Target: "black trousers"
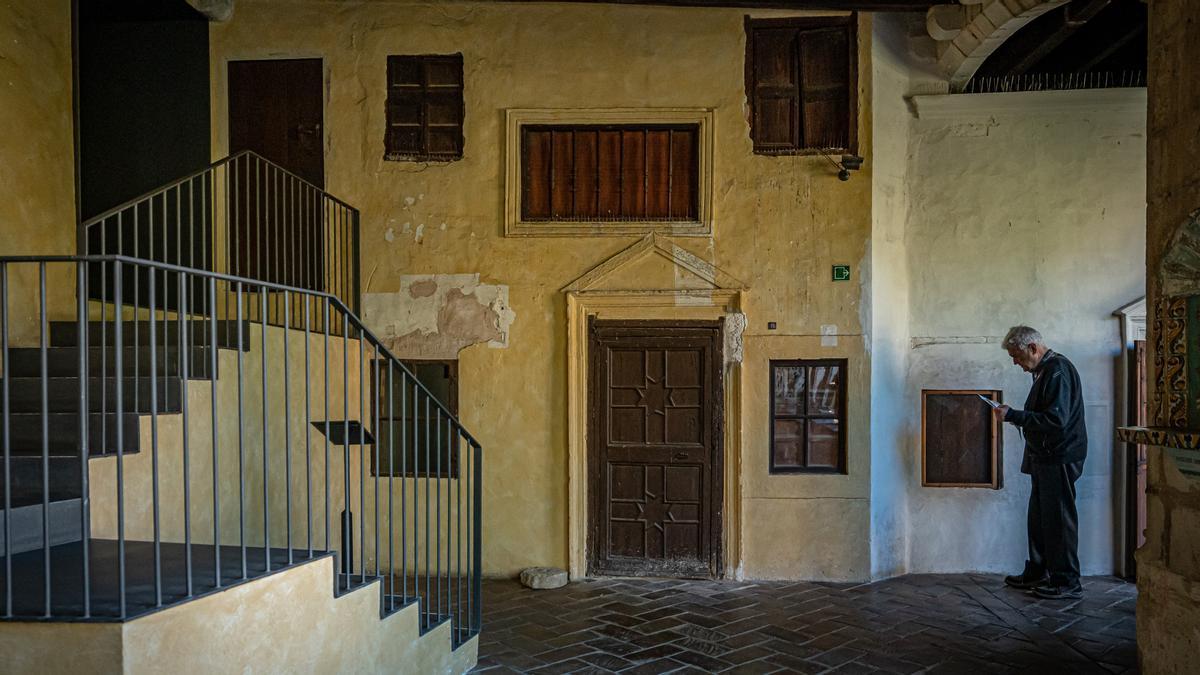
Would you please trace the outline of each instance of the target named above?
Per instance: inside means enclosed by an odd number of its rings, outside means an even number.
[[[1052,585],[1073,586],[1079,583],[1078,532],[1078,520],[1075,484],[1082,472],[1084,461],[1065,464],[1034,464],[1030,465],[1032,484],[1027,518],[1029,553],[1025,572],[1027,576],[1049,575]]]

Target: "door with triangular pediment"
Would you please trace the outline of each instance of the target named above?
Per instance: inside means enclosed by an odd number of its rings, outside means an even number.
[[[721,323],[717,321],[593,321],[589,322],[589,447],[588,451],[589,535],[589,575],[639,575],[712,578],[719,574],[721,533],[723,408]]]

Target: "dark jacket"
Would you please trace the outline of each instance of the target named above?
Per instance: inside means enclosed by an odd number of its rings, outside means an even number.
[[[1081,382],[1077,371],[1068,358],[1049,350],[1033,373],[1034,381],[1026,400],[1024,410],[1010,409],[1004,419],[1021,429],[1026,442],[1022,468],[1023,473],[1030,473],[1030,463],[1045,464],[1066,464],[1084,460],[1087,452],[1087,440]]]

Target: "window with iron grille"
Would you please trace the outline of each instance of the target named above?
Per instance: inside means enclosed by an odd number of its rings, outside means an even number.
[[[521,220],[525,222],[699,222],[699,124],[623,124],[618,125],[525,125],[521,127]]]
[[[770,473],[847,473],[846,456],[846,360],[772,360],[770,364],[771,376],[771,414]]]
[[[396,161],[450,161],[462,158],[464,142],[463,127],[464,109],[463,54],[447,55],[387,56],[387,85],[385,159]]]
[[[751,111],[750,129],[755,153],[772,155],[795,154],[814,154],[820,151],[857,152],[857,64],[856,15],[844,17],[829,17],[778,19],[747,19],[746,89]]]

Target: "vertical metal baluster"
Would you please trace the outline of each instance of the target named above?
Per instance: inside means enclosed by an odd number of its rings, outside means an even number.
[[[48,335],[46,281],[46,263],[41,261],[38,265],[39,279],[39,352],[40,366],[42,462],[42,519],[44,616],[48,618],[52,615],[51,607],[52,597],[51,556],[49,498],[49,446]],[[87,379],[80,382],[81,387],[87,387]],[[5,372],[4,377],[9,378],[12,374]],[[10,517],[10,512],[6,511],[5,518]]]
[[[182,472],[183,482],[185,565],[185,587],[186,597],[191,598],[193,594],[192,548],[190,510],[190,435],[188,389],[191,349],[188,343],[191,336],[191,319],[187,317],[190,309],[191,287],[193,282],[188,274],[181,272],[178,276],[178,314],[181,336],[179,353],[180,383],[181,388],[180,399],[183,431],[182,438]],[[184,334],[184,323],[186,317],[188,333]]]
[[[422,389],[421,398],[425,400],[425,605],[426,627],[430,626],[428,619],[430,615],[430,604],[433,600],[432,586],[430,576],[433,567],[430,563],[430,515],[432,511],[430,507],[430,467],[433,463],[433,457],[430,445],[430,419],[430,394]]]
[[[437,594],[435,621],[442,617],[442,586],[441,571],[442,547],[441,528],[442,520],[441,499],[442,457],[441,410],[440,406],[435,406],[434,412],[435,418],[436,444],[435,487],[436,491],[435,504],[435,543],[436,547],[435,556],[435,574]]]
[[[311,359],[310,354],[311,348],[310,309],[311,296],[305,294],[303,311],[305,340],[304,344],[305,364],[305,421],[304,425],[305,439],[306,521],[306,536],[308,559],[313,559],[312,520],[311,439],[310,433],[311,427]]]
[[[137,356],[140,352],[140,344],[138,308],[140,304],[140,293],[139,289],[141,270],[139,265],[132,266],[134,291],[132,304],[133,328],[134,381],[133,394],[133,413],[140,413],[138,390],[139,365]],[[139,258],[139,243],[140,237],[139,212],[138,205],[134,205],[134,258]],[[151,222],[151,232],[153,223],[153,207],[152,202],[147,204],[147,209]],[[119,370],[114,374],[118,380],[123,378],[123,373]]]
[[[365,382],[366,378],[364,366],[365,349],[363,328],[359,325],[358,358],[360,367],[359,414],[361,434],[358,446],[360,470],[359,475],[360,487],[359,534],[360,556],[359,560],[360,568],[360,582],[365,582],[367,568],[365,552],[365,518],[366,514],[365,505],[366,479],[367,464],[370,460],[370,453],[365,451],[365,423],[367,419],[367,408],[364,396]]]
[[[271,569],[269,495],[269,416],[267,399],[268,393],[268,385],[267,364],[268,360],[267,339],[267,323],[265,317],[260,323],[262,398],[262,461],[263,476],[262,481],[264,528],[264,557],[265,571],[269,573]],[[262,306],[267,307],[267,286],[260,286],[259,298]]]
[[[123,273],[122,264],[119,260],[114,262],[115,274],[114,288],[115,312],[114,341],[115,379],[116,445],[117,485],[118,575],[119,617],[124,619],[126,615],[125,545],[124,490],[124,444],[123,357],[122,323],[123,301]]]
[[[167,407],[170,407],[170,388],[168,382],[170,378],[170,351],[166,348],[170,343],[170,325],[167,321],[167,313],[170,295],[168,290],[170,278],[168,268],[162,268],[162,343],[163,347],[162,382],[167,394]],[[180,254],[180,234],[184,225],[184,218],[182,212],[180,185],[175,185],[175,264],[184,265],[184,261]],[[167,247],[167,234],[164,232],[162,239],[162,257],[166,258],[168,254]],[[179,364],[175,364],[175,370],[179,371]],[[175,311],[179,312],[179,306],[175,306]],[[176,274],[175,279],[180,279]]]
[[[385,354],[388,367],[387,388],[388,424],[388,524],[389,612],[395,612],[395,601],[394,584],[395,578],[394,555],[394,520],[393,497],[394,465],[394,436],[395,416],[393,392],[394,386],[394,373],[392,359]]]
[[[331,516],[330,499],[331,494],[330,481],[330,443],[329,436],[330,430],[329,417],[329,299],[326,295],[324,301],[324,316],[323,323],[324,345],[324,436],[325,440],[324,473],[325,492],[324,497],[324,548],[327,553],[331,550],[330,541],[330,520]]]
[[[408,541],[407,536],[407,493],[408,475],[407,471],[408,435],[405,431],[405,426],[411,418],[409,414],[408,400],[407,371],[401,367],[400,377],[401,383],[401,486],[402,493],[401,504],[401,521],[402,571],[401,575],[402,583],[402,604],[407,604]]]
[[[255,194],[255,223],[257,244],[255,254],[255,266],[252,274],[247,270],[249,278],[259,280],[265,278],[264,268],[265,256],[265,250],[263,246],[263,234],[262,191],[265,180],[263,176],[266,170],[260,158],[255,155],[255,170],[254,174]],[[262,321],[262,312],[264,308],[260,307],[258,317]]]
[[[107,454],[107,380],[108,374],[107,361],[107,314],[108,310],[107,285],[108,270],[103,261],[100,266],[101,296],[100,312],[101,346],[100,398],[101,402],[100,433],[101,454]],[[107,242],[106,233],[102,225],[101,244],[101,252],[102,256],[106,254]],[[118,239],[121,235],[123,212],[117,212],[117,223]]]
[[[168,339],[169,325],[166,321],[168,290],[168,273],[165,267],[162,271],[163,321],[164,332],[163,336],[164,344],[164,376],[169,372],[170,352],[166,348],[169,344]],[[169,229],[166,224],[167,216],[167,198],[168,192],[163,193],[163,214],[164,228],[162,246],[163,262],[168,258],[168,237]],[[176,185],[176,227],[178,231],[180,223],[179,189]],[[170,409],[170,388],[164,387],[165,407]],[[156,328],[153,315],[155,309],[152,302],[150,329]],[[152,267],[149,274],[154,275],[155,271]]]
[[[283,344],[284,360],[283,365],[284,387],[284,424],[285,456],[285,535],[287,554],[287,561],[290,566],[294,561],[292,549],[292,506],[291,491],[292,487],[291,470],[292,465],[290,435],[290,407],[289,344],[290,321],[285,321],[283,328]],[[288,291],[283,290],[283,309],[285,318],[290,316],[289,296]]]
[[[482,594],[481,590],[482,558],[482,447],[475,443],[474,448],[474,486],[472,492],[474,500],[474,510],[473,519],[475,523],[474,538],[474,558],[473,593],[475,601],[475,611],[474,624],[476,633],[480,632],[482,625]]]
[[[0,319],[4,323],[0,335],[0,355],[4,364],[4,376],[0,378],[0,384],[3,388],[2,411],[4,424],[0,430],[3,436],[4,489],[4,496],[5,586],[5,618],[11,618],[13,614],[12,540],[11,519],[8,515],[12,513],[11,501],[12,487],[11,454],[10,385],[12,366],[9,350],[8,271],[8,262],[0,262]]]
[[[419,384],[414,374],[412,378],[412,405],[413,444],[412,449],[414,462],[413,467],[413,507],[413,546],[414,596],[419,604],[420,625],[423,631],[425,624],[424,620],[426,600],[422,597],[421,571],[420,558],[421,548],[420,534],[420,485],[421,472],[420,431],[420,411]]]
[[[148,280],[150,375],[151,451],[151,460],[152,480],[151,485],[152,499],[153,558],[155,607],[162,607],[161,568],[161,551],[159,489],[158,423],[157,408],[158,401],[157,390],[157,353],[156,296],[157,276],[156,271],[152,266],[149,270]]]
[[[379,520],[379,487],[381,466],[380,461],[380,410],[379,406],[381,390],[381,368],[379,360],[379,348],[375,343],[373,366],[375,377],[374,393],[372,402],[374,407],[373,414],[372,428],[374,437],[374,470],[371,478],[374,484],[375,499],[374,504],[374,528],[375,576],[379,577],[381,556],[379,546],[380,533]]]
[[[245,472],[243,370],[243,316],[242,282],[238,281],[235,285],[237,317],[235,321],[237,349],[237,389],[238,411],[238,476],[239,498],[239,541],[241,572],[241,579],[247,579],[247,554],[245,534]]]
[[[463,440],[460,427],[456,426],[454,436],[454,446],[453,455],[455,459],[453,469],[456,486],[456,516],[457,524],[456,547],[456,618],[455,635],[459,638],[459,644],[467,638],[463,633],[463,602],[462,587],[463,569],[462,565],[463,529],[463,495],[462,488],[464,480],[463,451]]]
[[[209,277],[208,284],[210,321],[209,326],[209,372],[211,392],[211,432],[212,450],[213,538],[214,572],[214,588],[221,589],[221,559],[220,512],[219,505],[220,497],[218,431],[218,387],[217,364],[218,360],[217,339],[217,304],[216,277]]]
[[[473,558],[475,548],[473,535],[477,525],[474,521],[474,492],[472,466],[472,455],[473,447],[469,438],[464,455],[465,463],[460,480],[469,482],[466,488],[466,494],[469,508],[471,508],[471,513],[467,519],[467,530],[468,566]],[[469,589],[467,602],[468,606],[467,618],[468,626],[467,634],[472,636],[475,632],[474,623],[474,570],[472,566],[468,571],[468,583]]]
[[[349,404],[350,392],[348,378],[349,324],[347,315],[343,312],[342,317],[343,373],[343,443],[344,465],[344,502],[343,527],[344,538],[342,555],[348,589],[350,585],[352,570],[349,562],[353,547],[350,540],[353,535],[351,517],[351,474],[349,424]]]
[[[82,260],[77,263],[78,287],[77,295],[78,309],[77,329],[79,337],[79,365],[80,381],[85,384],[80,388],[80,446],[81,490],[80,509],[82,614],[83,618],[91,618],[90,591],[90,510],[88,460],[90,455],[89,417],[90,413],[88,385],[89,367],[88,303],[88,276],[90,269],[88,260]],[[7,431],[7,418],[4,425]],[[5,373],[9,372],[6,364]]]

